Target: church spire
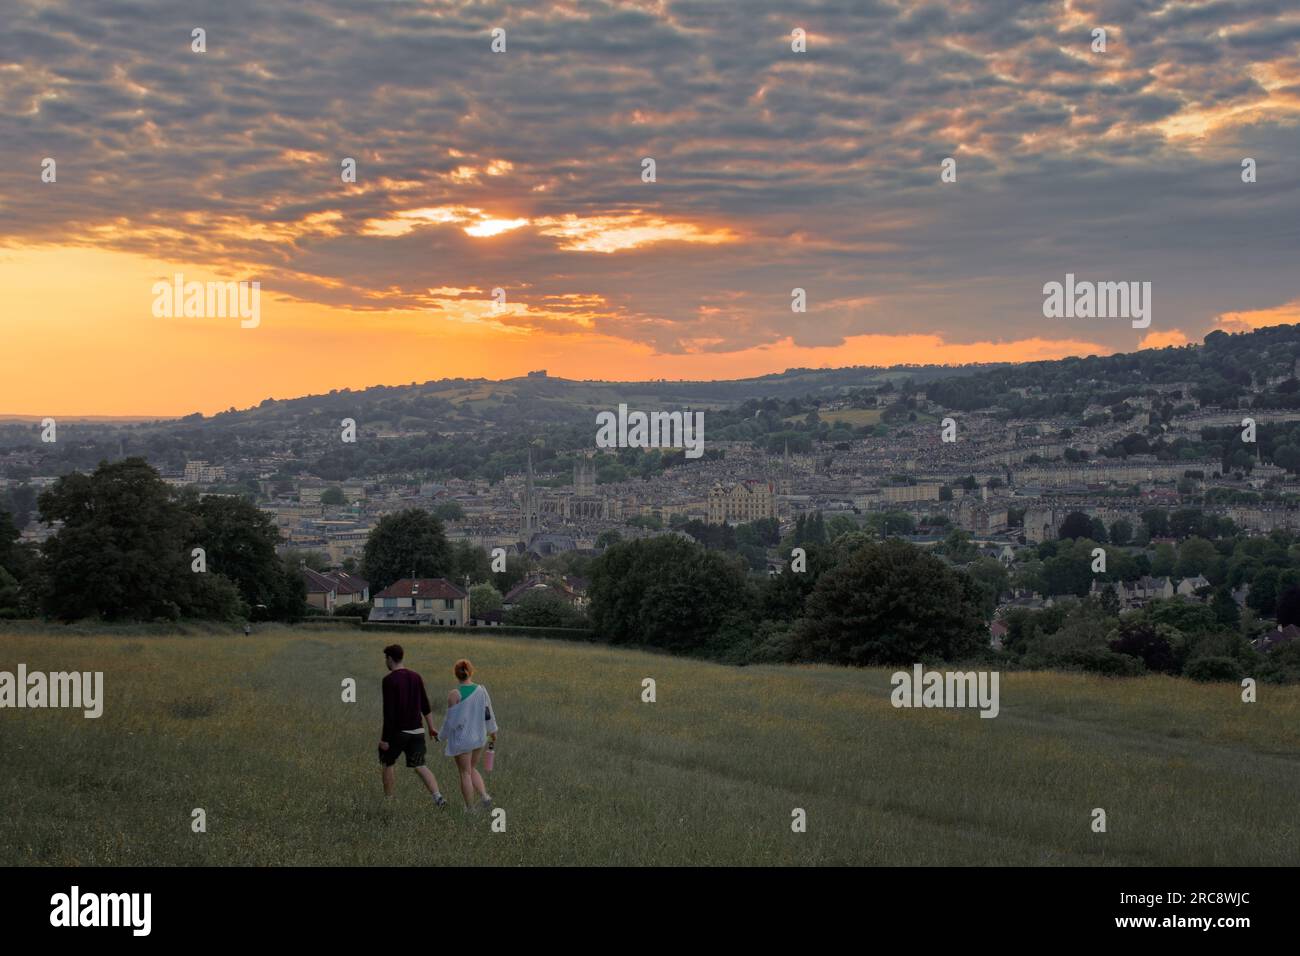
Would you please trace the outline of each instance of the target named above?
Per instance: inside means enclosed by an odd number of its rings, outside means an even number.
[[[531,445],[527,453],[527,464],[525,489],[523,499],[523,519],[521,531],[522,537],[525,544],[529,543],[537,530],[537,511]]]

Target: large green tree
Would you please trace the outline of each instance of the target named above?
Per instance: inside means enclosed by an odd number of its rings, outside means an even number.
[[[503,604],[502,595],[495,587],[487,583],[474,585],[470,590],[470,605],[472,615],[478,615],[500,610]]]
[[[1080,538],[1091,537],[1093,530],[1092,520],[1086,513],[1075,511],[1069,513],[1064,520],[1059,532],[1058,537],[1063,540],[1074,540]]]
[[[15,543],[20,533],[9,513],[0,508],[0,617],[19,617],[22,600],[22,590],[19,575],[10,569],[17,563],[21,551]]]
[[[11,562],[17,547],[15,543],[20,536],[20,532],[15,523],[10,513],[0,508],[0,567],[7,567]]]
[[[871,535],[861,530],[844,535],[834,546],[803,545],[804,554],[798,560],[799,571],[795,567],[796,561],[791,549],[783,551],[781,555],[783,567],[780,573],[766,577],[759,586],[758,607],[760,617],[766,621],[792,622],[802,616],[806,602],[820,576],[833,564],[834,556],[854,541],[865,542],[871,540]]]
[[[452,546],[450,572],[458,584],[462,584],[466,576],[473,583],[491,582],[492,576],[490,556],[484,548],[463,540],[457,542]]]
[[[254,618],[293,621],[300,619],[304,613],[306,596],[305,585],[296,567],[288,568],[275,553],[279,533],[269,516],[246,499],[222,495],[186,499],[185,508],[195,520],[191,540],[193,544],[205,548],[208,572],[222,574],[235,584]]]
[[[1142,512],[1140,516],[1148,532],[1149,538],[1166,537],[1169,533],[1169,517],[1167,512],[1161,509],[1149,509]]]
[[[1279,628],[1292,624],[1300,624],[1300,587],[1292,586],[1284,589],[1278,594],[1276,602],[1276,617]]]
[[[981,604],[981,590],[972,579],[948,567],[942,560],[900,540],[891,538],[881,543],[860,544],[847,551],[831,569],[822,574],[807,602],[806,615],[796,633],[797,654],[803,659],[855,665],[904,664],[933,659],[957,659],[976,652],[987,643]]]
[[[1220,558],[1213,544],[1204,538],[1190,537],[1183,541],[1178,549],[1178,558],[1174,572],[1181,577],[1192,577],[1198,574],[1213,577]]]
[[[1000,596],[1010,588],[1010,575],[1000,561],[992,558],[983,557],[966,565],[964,570],[979,587],[981,592],[981,610],[986,617],[991,617],[998,604]]]
[[[172,490],[142,458],[129,458],[113,463],[102,462],[92,475],[74,473],[63,477],[37,499],[42,521],[63,524],[44,545],[45,611],[63,620],[97,617],[109,620],[172,619],[184,616],[233,619],[246,611],[232,582],[218,573],[194,573],[191,554],[197,522],[177,501]]]
[[[1114,544],[1122,546],[1128,544],[1133,535],[1133,528],[1131,523],[1127,520],[1121,518],[1112,523],[1109,530],[1109,535],[1110,539]]]
[[[0,508],[0,617],[12,617],[31,616],[39,612],[38,601],[40,580],[38,555],[33,545],[17,543],[21,533],[10,514]]]
[[[1063,595],[1070,594],[1082,597],[1089,593],[1095,576],[1092,570],[1093,557],[1092,552],[1097,546],[1095,542],[1087,538],[1080,538],[1072,542],[1060,541],[1056,553],[1044,561],[1038,575],[1044,595]]]
[[[752,615],[753,597],[743,564],[734,556],[673,535],[614,544],[592,563],[589,618],[599,637],[613,644],[644,644],[681,652],[697,651],[715,637],[724,624]]]
[[[442,522],[423,508],[410,508],[383,517],[369,535],[364,551],[362,565],[364,576],[370,584],[372,593],[376,593],[398,580],[413,575],[418,578],[442,577],[454,572],[453,555],[444,533]]]

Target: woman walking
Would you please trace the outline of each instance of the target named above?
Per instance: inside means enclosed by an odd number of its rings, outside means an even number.
[[[476,767],[490,738],[495,743],[497,726],[492,710],[492,704],[486,688],[471,681],[474,669],[469,660],[461,659],[453,667],[459,685],[451,691],[448,700],[448,711],[438,737],[446,743],[445,754],[455,760],[459,773],[461,791],[468,811],[491,808],[492,800]],[[479,798],[478,806],[473,805],[476,792]]]

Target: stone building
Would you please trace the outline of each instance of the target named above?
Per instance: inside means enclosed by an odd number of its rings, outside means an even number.
[[[743,481],[728,486],[716,481],[709,492],[707,504],[707,519],[709,524],[720,524],[727,523],[738,524],[776,517],[774,489],[769,482]]]
[[[1064,520],[1064,514],[1058,514],[1054,508],[1041,506],[1026,509],[1024,516],[1024,531],[1025,541],[1030,544],[1036,544],[1057,538],[1060,527]]]

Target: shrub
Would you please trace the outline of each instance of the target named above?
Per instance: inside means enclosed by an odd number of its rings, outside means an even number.
[[[1132,656],[1115,652],[1103,647],[1090,647],[1061,654],[1048,660],[1049,666],[1065,669],[1075,669],[1106,676],[1119,677],[1139,676],[1147,670],[1141,660]]]
[[[335,617],[358,617],[363,619],[367,618],[372,607],[371,602],[355,602],[353,603],[336,607],[333,613]]]
[[[1178,669],[1176,646],[1182,646],[1183,638],[1179,631],[1165,624],[1154,624],[1147,620],[1126,619],[1121,621],[1109,646],[1112,651],[1140,659],[1148,670],[1163,673],[1176,673]]]
[[[1300,641],[1291,641],[1275,647],[1262,656],[1259,673],[1263,679],[1273,683],[1289,683],[1300,682]]]
[[[714,635],[696,651],[697,655],[727,664],[744,665],[755,663],[782,663],[794,660],[795,655],[790,626],[784,622],[764,621],[755,624],[747,614],[738,613],[725,620]]]
[[[1206,682],[1237,682],[1241,680],[1243,673],[1240,664],[1232,658],[1219,656],[1208,656],[1195,659],[1188,664],[1185,670],[1185,676],[1194,680]]]
[[[574,607],[554,592],[547,589],[539,589],[525,592],[516,603],[505,614],[506,625],[537,627],[563,627],[572,628],[583,627],[586,623],[586,618],[582,611]]]

